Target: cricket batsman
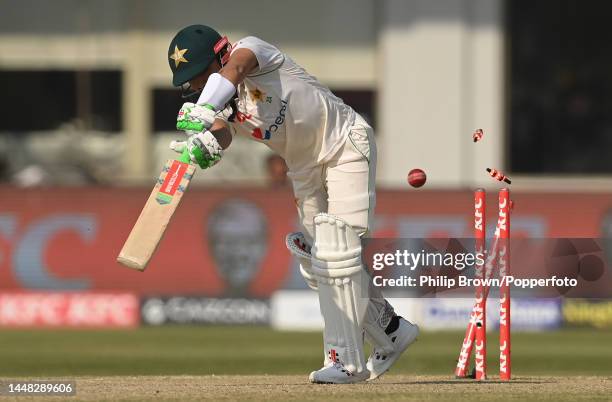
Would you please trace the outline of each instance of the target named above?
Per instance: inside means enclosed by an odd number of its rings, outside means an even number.
[[[287,235],[286,244],[290,251],[299,258],[301,273],[309,286],[318,292],[320,307],[324,322],[324,365],[309,375],[310,381],[316,383],[353,383],[374,379],[386,372],[417,337],[418,327],[396,314],[377,288],[371,285],[370,278],[362,262],[362,240],[371,228],[375,199],[376,146],[372,129],[362,117],[275,46],[250,35],[232,45],[214,29],[203,25],[191,25],[179,31],[170,43],[168,55],[174,85],[182,87],[184,96],[198,95],[197,103],[185,103],[178,113],[177,128],[186,132],[187,140],[171,142],[170,147],[177,152],[188,150],[192,162],[206,170],[220,161],[235,135],[245,136],[266,145],[285,159],[292,183],[302,231]],[[364,337],[372,346],[372,352],[367,361],[364,352]]]

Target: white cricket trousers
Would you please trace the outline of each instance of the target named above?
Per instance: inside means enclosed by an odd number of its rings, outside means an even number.
[[[344,145],[330,161],[313,169],[305,174],[294,175],[290,174],[293,184],[294,193],[300,221],[306,239],[312,246],[314,230],[313,218],[319,213],[325,212],[338,217],[349,223],[361,238],[366,237],[371,227],[375,203],[376,147],[373,130],[362,117],[357,114],[354,124]]]

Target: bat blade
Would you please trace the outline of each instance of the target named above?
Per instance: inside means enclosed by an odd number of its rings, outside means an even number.
[[[118,262],[127,267],[144,271],[148,263],[158,246],[169,223],[171,218],[175,211],[195,172],[195,166],[176,160],[168,160],[161,173],[156,184],[117,258]]]

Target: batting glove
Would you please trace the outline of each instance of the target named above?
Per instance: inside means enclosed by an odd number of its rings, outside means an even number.
[[[187,148],[191,161],[204,169],[210,168],[219,162],[223,155],[223,150],[212,133],[208,131],[191,134],[186,141],[172,141],[170,144],[170,148],[179,153],[181,153]]]
[[[183,104],[178,113],[176,129],[185,131],[189,134],[196,132],[202,132],[211,128],[214,122],[216,113],[211,105],[199,105],[189,102]]]

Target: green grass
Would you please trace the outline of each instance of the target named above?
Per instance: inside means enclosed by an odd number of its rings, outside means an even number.
[[[277,332],[262,327],[164,327],[160,328],[143,328],[132,331],[85,331],[63,330],[48,331],[0,330],[0,376],[156,375],[249,374],[303,374],[321,365],[322,357],[320,333]],[[564,330],[556,332],[512,334],[512,358],[513,375],[612,375],[612,332],[597,330]],[[429,332],[421,335],[419,340],[391,371],[396,374],[452,374],[463,334],[459,332]],[[496,375],[498,351],[496,333],[488,335],[489,347],[489,372]]]

